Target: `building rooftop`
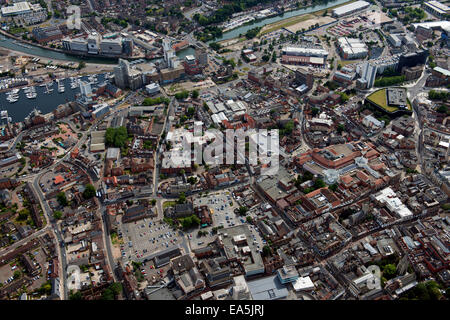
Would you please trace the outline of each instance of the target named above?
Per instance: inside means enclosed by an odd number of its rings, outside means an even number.
[[[248,287],[254,300],[273,300],[286,298],[288,295],[288,291],[284,285],[283,286],[276,275],[274,276],[266,277],[264,278],[248,282]]]

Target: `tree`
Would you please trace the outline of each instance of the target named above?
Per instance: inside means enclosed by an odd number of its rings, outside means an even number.
[[[69,296],[69,300],[82,300],[82,296],[81,292],[78,291],[74,293],[70,292]]]
[[[153,200],[152,198],[151,203],[153,207],[156,203],[156,200],[154,199]]]
[[[64,207],[68,205],[68,201],[64,192],[61,192],[57,194],[57,201],[58,201],[60,205]]]
[[[87,186],[86,184],[85,190],[83,192],[83,197],[86,199],[90,199],[95,196],[96,192],[95,188],[92,184],[88,184]]]
[[[246,220],[248,223],[252,223],[253,220],[251,216],[247,216],[246,219]]]
[[[199,91],[197,90],[193,90],[191,93],[191,95],[193,99],[197,99],[199,96]]]
[[[393,264],[386,264],[383,270],[383,276],[388,280],[393,278],[394,277],[395,277],[397,270],[396,271],[396,266]]]
[[[273,255],[272,254],[270,246],[267,245],[263,247],[262,250],[262,255],[266,257],[269,256]]]
[[[316,179],[314,183],[314,187],[317,189],[322,188],[326,186],[325,182],[322,179],[318,178],[320,179]]]
[[[117,296],[122,292],[122,284],[118,282],[115,282],[111,284],[110,289],[116,297]]]
[[[23,221],[27,220],[30,214],[30,210],[26,208],[25,208],[21,210],[20,209],[17,219],[19,221]]]
[[[113,146],[119,148],[120,148],[124,147],[126,142],[128,138],[128,135],[126,127],[122,126],[121,127],[115,128],[107,128],[105,136],[105,142],[107,146]]]
[[[312,108],[311,109],[311,113],[314,118],[317,114],[318,114],[320,110],[318,108],[314,107]]]
[[[177,204],[182,204],[186,202],[186,196],[184,192],[182,192],[181,194],[180,192],[179,198],[177,202],[179,203]]]
[[[14,279],[16,279],[20,278],[21,274],[22,273],[18,270],[16,270],[13,275]]]
[[[109,288],[107,288],[103,291],[102,296],[102,300],[114,300],[114,295],[113,291]]]
[[[58,220],[62,218],[63,213],[62,212],[57,210],[58,211],[54,211],[54,215],[53,213],[54,218]]]
[[[340,134],[341,133],[345,130],[345,126],[342,124],[338,124],[337,128],[336,128],[338,133]]]
[[[337,184],[333,184],[329,186],[329,189],[333,191],[334,192],[337,190],[338,186]]]
[[[189,91],[185,90],[181,91],[183,92],[179,92],[175,94],[175,98],[179,100],[185,99],[189,97]]]
[[[243,216],[247,213],[248,209],[248,208],[244,206],[240,206],[242,207],[239,207],[238,211],[241,216]]]

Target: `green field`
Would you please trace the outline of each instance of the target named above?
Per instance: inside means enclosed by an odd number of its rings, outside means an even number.
[[[386,89],[380,89],[371,94],[367,97],[367,100],[371,102],[381,108],[385,110],[386,112],[391,113],[398,111],[399,109],[398,107],[390,106],[387,103],[387,94]],[[411,105],[408,99],[407,104],[407,108],[410,112],[412,109]]]

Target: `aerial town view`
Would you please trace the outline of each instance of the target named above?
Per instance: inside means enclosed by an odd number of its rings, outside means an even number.
[[[364,300],[450,300],[450,1],[404,0],[0,0],[0,300],[188,300],[191,305],[243,300]]]

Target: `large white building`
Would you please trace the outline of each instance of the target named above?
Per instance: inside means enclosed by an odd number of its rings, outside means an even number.
[[[373,196],[379,203],[385,204],[390,213],[397,215],[400,219],[405,219],[412,218],[413,214],[402,202],[397,196],[395,192],[389,187],[387,187]]]
[[[368,54],[368,49],[366,45],[358,39],[353,38],[341,37],[339,38],[338,39],[338,45],[340,53],[343,59],[348,59],[346,60],[365,58]]]
[[[437,17],[442,18],[443,18],[450,14],[450,7],[442,3],[432,0],[434,1],[424,2],[424,4],[423,4],[426,11],[432,14]]]
[[[5,6],[1,8],[1,12],[3,17],[10,16],[14,16],[27,14],[33,12],[29,3],[24,1],[25,2],[17,2],[10,6]]]
[[[309,48],[299,47],[287,46],[282,49],[282,54],[284,55],[297,56],[318,57],[322,57],[326,59],[328,55],[328,51],[318,48]]]
[[[21,25],[30,25],[34,24],[39,23],[46,20],[47,16],[47,11],[39,3],[33,4],[29,2],[25,1],[17,2],[9,6],[3,6],[1,9],[1,14],[3,19],[8,20],[13,20],[16,24]]]
[[[368,8],[371,4],[365,1],[357,1],[352,3],[336,8],[332,10],[332,15],[335,17],[340,17],[348,15]]]

